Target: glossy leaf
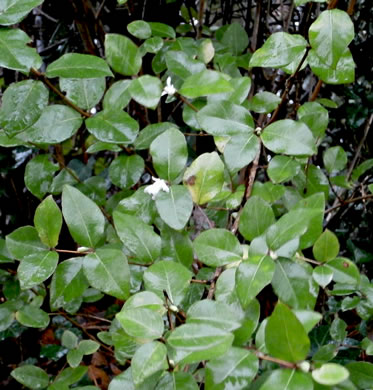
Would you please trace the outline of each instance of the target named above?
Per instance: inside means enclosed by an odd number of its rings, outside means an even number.
[[[27,364],[22,366],[18,367],[12,371],[10,375],[20,383],[29,388],[34,390],[39,389],[43,389],[47,387],[49,383],[49,378],[46,372],[40,368],[32,365]]]
[[[151,266],[144,272],[143,277],[146,289],[155,293],[159,296],[163,298],[163,291],[166,291],[168,297],[172,304],[179,305],[184,298],[192,277],[192,273],[180,264],[170,261],[159,261]]]
[[[137,38],[141,39],[145,39],[150,38],[152,32],[150,27],[148,23],[144,21],[140,20],[135,20],[127,25],[127,29],[129,33]]]
[[[206,69],[205,65],[200,61],[195,60],[191,58],[188,54],[182,51],[172,51],[167,52],[165,56],[167,67],[172,73],[179,77],[183,79],[183,80],[194,74],[199,73]]]
[[[69,330],[65,330],[62,335],[61,340],[61,345],[69,349],[73,349],[77,347],[78,343],[78,337],[73,332]]]
[[[164,38],[172,38],[172,39],[176,37],[176,33],[172,27],[166,24],[157,22],[151,22],[147,24],[149,24],[151,29],[152,35]]]
[[[134,216],[116,211],[114,214],[114,219],[115,227],[119,237],[128,250],[132,252],[136,257],[136,261],[145,264],[154,262],[159,256],[161,248],[161,239],[154,231],[152,227],[146,224]]]
[[[175,124],[168,122],[163,122],[159,123],[153,124],[147,126],[141,130],[137,138],[134,143],[135,148],[138,150],[148,149],[152,142],[160,135],[164,132],[170,129],[177,128]]]
[[[38,253],[30,254],[23,258],[17,270],[18,277],[20,282],[21,288],[25,290],[36,286],[48,279],[54,272],[57,266],[58,262],[58,255],[56,252],[48,251],[44,251]]]
[[[361,389],[365,389],[373,386],[373,364],[368,362],[352,362],[347,364],[346,368],[347,368],[350,374],[351,381]]]
[[[198,390],[199,388],[195,380],[191,374],[184,372],[178,371],[180,372],[176,372],[166,373],[157,384],[157,389],[160,390]]]
[[[201,96],[205,96],[218,93],[222,93],[234,91],[232,87],[222,73],[216,71],[210,70],[203,70],[202,72],[194,74],[190,76],[185,80],[180,89],[179,93],[189,98],[196,98]]]
[[[35,212],[34,220],[34,224],[40,238],[42,242],[50,248],[54,248],[58,243],[60,233],[62,225],[62,216],[61,212],[59,208],[53,199],[51,195],[44,199],[41,203],[37,208]]]
[[[164,44],[164,42],[162,38],[158,37],[153,37],[146,40],[143,45],[144,49],[149,53],[157,54],[162,48]]]
[[[279,104],[281,100],[282,99],[278,96],[272,93],[266,91],[262,91],[253,96],[253,97],[249,102],[249,109],[257,113],[267,113],[271,112],[276,109]]]
[[[183,229],[189,220],[193,209],[193,202],[189,192],[184,186],[178,185],[174,185],[169,188],[169,193],[162,191],[156,196],[155,203],[156,207],[161,218],[167,225],[176,230]]]
[[[117,109],[113,110],[109,110],[105,110],[86,120],[86,124],[88,131],[92,134],[99,140],[106,142],[127,145],[133,142],[138,134],[139,126],[137,122],[125,112]]]
[[[159,296],[154,293],[150,291],[142,291],[130,296],[126,301],[123,307],[123,311],[124,310],[135,308],[144,308],[153,310],[160,313],[160,314],[164,314],[166,310],[163,300]]]
[[[279,301],[276,306],[272,314],[269,318],[265,330],[265,339],[266,347],[271,356],[272,356],[292,362],[297,362],[305,359],[309,351],[310,345],[310,341],[304,328],[293,312],[285,305]]]
[[[11,84],[5,91],[2,98],[2,104],[0,110],[0,125],[8,136],[13,136],[27,129],[37,121],[45,108],[48,104],[49,92],[42,82],[31,80],[25,80],[20,82]]]
[[[334,259],[327,262],[325,266],[329,268],[333,271],[333,280],[338,283],[344,283],[342,284],[352,285],[356,286],[360,280],[360,275],[359,271],[357,267],[353,262],[346,258],[339,257]]]
[[[75,188],[65,184],[62,194],[62,211],[65,221],[74,240],[82,246],[93,248],[98,244],[101,239],[104,232],[105,224],[104,216],[98,206],[91,200]]]
[[[312,48],[320,59],[328,66],[335,69],[339,60],[347,47],[354,37],[354,26],[348,14],[342,10],[336,9],[330,9],[322,12],[316,20],[312,24],[309,29],[309,40]]]
[[[233,55],[237,55],[242,53],[248,46],[249,40],[247,33],[243,27],[239,23],[235,22],[228,26],[223,35],[220,41]]]
[[[276,68],[288,65],[296,59],[299,54],[303,52],[307,45],[307,41],[300,35],[296,34],[289,34],[285,32],[278,32],[271,35],[260,49],[256,50],[250,60],[250,67],[254,67],[258,66],[265,67],[272,67]]]
[[[200,262],[213,267],[219,267],[242,259],[242,249],[238,240],[231,232],[225,229],[218,229],[210,229],[201,233],[193,242],[193,247]]]
[[[313,390],[314,386],[310,375],[294,369],[293,370],[287,369],[276,369],[270,373],[269,377],[265,382],[260,388],[260,390],[271,390],[276,388],[276,390],[296,390],[300,389],[305,390]]]
[[[116,72],[126,76],[131,76],[136,74],[139,72],[142,62],[140,54],[136,45],[128,38],[122,35],[116,34],[105,34],[105,53],[107,61],[113,70]]]
[[[170,128],[158,136],[150,145],[150,152],[152,156],[153,164],[160,178],[164,179],[171,183],[173,181],[178,177],[185,166],[187,161],[188,154],[186,141],[184,136],[180,131],[175,128]]]
[[[28,1],[20,0],[4,0],[0,6],[0,25],[10,25],[15,24],[19,22],[34,8],[40,5],[44,0],[26,0]]]
[[[326,229],[316,241],[313,247],[313,253],[316,260],[323,262],[333,259],[338,256],[339,250],[339,244],[338,239],[334,233],[327,229]]]
[[[184,185],[188,188],[194,202],[201,205],[206,203],[213,199],[222,189],[224,182],[224,165],[215,151],[211,153],[205,153],[199,156],[193,162],[186,170],[184,174],[183,181]]]
[[[194,257],[193,253],[192,242],[190,241],[188,233],[184,231],[179,232],[169,228],[163,228],[162,233],[162,246],[161,257],[165,260],[171,260],[179,263],[183,265],[187,268],[189,268],[193,262]]]
[[[281,183],[290,179],[297,175],[301,167],[299,163],[293,159],[289,157],[276,155],[271,160],[268,166],[267,173],[271,180],[275,183]]]
[[[312,376],[315,381],[321,384],[331,386],[336,385],[346,380],[349,376],[349,371],[344,367],[338,364],[334,363],[327,363],[316,369],[312,371]]]
[[[161,96],[162,90],[162,84],[160,80],[156,77],[148,75],[145,75],[133,80],[128,88],[129,93],[130,93],[132,98],[138,103],[146,107],[150,108],[155,109],[158,103]]]
[[[297,156],[302,155],[311,155],[315,153],[315,141],[311,132],[305,124],[301,122],[297,122],[290,119],[286,119],[284,120],[279,120],[266,127],[261,134],[262,141],[267,148],[273,152]]]
[[[293,310],[293,312],[296,316],[303,326],[306,332],[309,333],[314,327],[314,326],[318,324],[322,318],[321,314],[315,311],[309,310]]]
[[[124,79],[126,80],[121,80],[114,82],[105,94],[103,102],[103,106],[104,110],[121,110],[127,106],[131,99],[131,96],[128,90],[129,85],[131,84],[132,80]]]
[[[73,53],[66,53],[47,67],[46,73],[47,77],[51,78],[55,77],[72,78],[78,79],[79,78],[95,78],[109,76],[113,76],[113,75],[105,61],[101,58],[93,55]]]
[[[44,253],[49,248],[43,244],[40,239],[37,231],[34,227],[28,226],[23,226],[13,231],[13,232],[6,236],[6,245],[8,250],[12,257],[21,260],[27,256],[33,254],[40,254]]]
[[[330,148],[326,150],[323,156],[323,160],[325,167],[327,170],[329,174],[334,172],[343,170],[345,167],[347,163],[347,156],[345,151],[342,147],[338,146],[335,146]]]
[[[83,263],[83,267],[84,273],[91,286],[107,294],[122,300],[126,300],[130,294],[130,273],[126,256],[120,250],[116,249],[101,247],[94,253],[85,256]]]
[[[113,184],[123,189],[132,187],[134,185],[139,181],[144,171],[145,165],[144,161],[141,156],[135,154],[131,155],[121,155],[114,159],[109,168],[109,176]]]
[[[268,256],[252,256],[240,264],[236,272],[236,292],[243,308],[246,308],[250,303],[259,293],[266,286],[271,283],[275,270],[275,262]]]
[[[27,327],[36,328],[46,328],[49,323],[49,317],[47,313],[40,309],[34,306],[28,305],[20,309],[16,314],[16,318],[18,322]]]
[[[328,125],[329,118],[328,111],[317,102],[307,102],[298,108],[297,114],[300,121],[306,124],[311,131],[315,139],[319,140],[323,138],[326,129]]]
[[[322,287],[324,288],[332,281],[333,277],[333,271],[331,268],[321,265],[323,266],[318,266],[314,268],[312,275],[313,279]]]

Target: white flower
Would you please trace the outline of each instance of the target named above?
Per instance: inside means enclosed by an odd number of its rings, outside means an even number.
[[[165,86],[161,95],[162,96],[167,95],[172,96],[176,93],[176,89],[172,83],[171,81],[171,77],[169,76],[166,81],[166,86]]]
[[[145,188],[144,192],[152,196],[153,201],[154,200],[156,196],[160,191],[169,192],[169,188],[165,180],[158,178],[152,177],[152,180],[155,182]]]
[[[193,17],[191,21],[188,23],[191,24],[192,26],[194,26],[192,25],[197,26],[199,23],[198,19],[197,19]]]
[[[91,107],[90,113],[93,115],[97,113],[97,110],[94,106],[92,109]]]

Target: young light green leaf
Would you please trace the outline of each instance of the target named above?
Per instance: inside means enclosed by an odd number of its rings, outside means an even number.
[[[171,183],[172,181],[176,180],[186,165],[188,154],[185,136],[180,131],[175,128],[170,128],[158,136],[150,145],[150,153],[152,156],[154,166],[160,178],[164,179]]]
[[[133,142],[137,135],[139,128],[138,123],[124,111],[116,109],[114,110],[108,109],[110,110],[105,110],[86,120],[86,124],[88,131],[101,141],[106,142],[127,145]]]
[[[126,256],[120,250],[107,247],[100,248],[94,253],[85,256],[83,263],[83,267],[84,273],[91,286],[107,294],[122,300],[126,300],[130,294],[130,272]]]
[[[174,185],[169,188],[169,193],[162,191],[156,196],[155,203],[156,207],[161,218],[167,225],[176,230],[180,230],[184,228],[188,221],[192,213],[193,207],[193,201],[188,190],[184,186],[178,185]]]
[[[312,371],[312,376],[314,380],[318,383],[329,386],[333,386],[338,384],[346,380],[350,375],[348,369],[338,364],[334,363],[327,363]]]
[[[322,318],[321,314],[315,311],[311,310],[293,310],[293,312],[296,316],[303,326],[306,332],[308,333],[313,329],[315,325],[319,323]]]
[[[67,361],[71,368],[77,368],[80,364],[83,358],[83,354],[77,349],[74,349],[69,351],[66,357]]]
[[[175,305],[179,305],[184,298],[193,274],[182,265],[175,262],[162,260],[154,264],[144,272],[143,277],[146,289],[155,293],[159,296],[163,298],[163,291],[166,291],[169,300]]]
[[[122,35],[116,34],[105,34],[105,53],[107,61],[113,70],[116,72],[126,76],[131,76],[137,74],[141,68],[142,60],[141,56],[136,45],[128,38]]]
[[[259,293],[266,286],[271,283],[275,270],[275,262],[268,256],[252,256],[247,260],[243,261],[239,266],[236,272],[236,291],[241,304],[243,308],[246,308],[250,303]]]
[[[20,283],[22,289],[26,290],[37,286],[43,282],[51,276],[54,272],[57,266],[58,262],[58,253],[50,251],[37,252],[39,253],[30,254],[23,258],[17,270],[17,272]]]
[[[330,268],[323,265],[322,266],[318,266],[313,269],[312,275],[313,279],[323,288],[324,288],[332,281],[333,277],[333,270]]]
[[[266,91],[262,91],[253,96],[253,98],[249,101],[249,105],[248,106],[249,110],[253,111],[257,113],[267,113],[271,112],[276,109],[279,104],[281,100],[281,98],[275,94]]]
[[[105,219],[99,207],[90,199],[75,188],[69,185],[65,185],[62,194],[62,211],[65,221],[74,240],[82,246],[93,248],[97,245],[102,238],[105,227]]]
[[[86,54],[68,53],[62,56],[47,67],[46,73],[47,77],[51,78],[55,77],[72,78],[76,79],[81,78],[95,78],[109,76],[113,77],[113,74],[104,60],[100,57]]]
[[[210,229],[203,232],[193,241],[193,246],[199,260],[205,264],[214,267],[219,267],[234,262],[242,260],[242,249],[238,240],[231,232],[225,229],[216,229]]]
[[[344,169],[347,163],[347,156],[345,150],[340,146],[336,146],[330,148],[326,150],[323,156],[323,160],[325,167],[329,174],[334,173],[332,172],[340,171]]]
[[[313,390],[314,386],[310,375],[294,369],[278,369],[271,372],[268,378],[260,388],[260,390],[274,390],[272,389],[281,390],[300,390],[298,389],[307,390]]]
[[[305,359],[309,351],[310,345],[310,341],[304,328],[293,312],[284,304],[280,302],[278,302],[272,314],[269,318],[265,330],[265,339],[266,347],[271,356],[286,360],[292,362],[297,362]]]
[[[34,221],[35,228],[37,229],[40,238],[42,242],[50,248],[54,248],[58,243],[59,235],[61,230],[62,224],[62,216],[61,212],[59,208],[53,199],[54,198],[50,195],[42,201],[42,202],[37,208],[35,212]]]
[[[47,387],[49,383],[49,378],[46,372],[40,368],[32,365],[27,364],[22,366],[18,367],[12,371],[11,371],[10,375],[18,382],[31,389],[35,390],[39,389],[39,390],[43,389]]]
[[[137,38],[141,39],[145,39],[150,38],[150,37],[152,33],[151,29],[148,23],[144,21],[140,20],[135,20],[127,25],[127,29],[129,33]]]
[[[205,153],[196,158],[184,173],[183,182],[188,189],[194,202],[200,205],[208,202],[214,198],[222,189],[224,182],[224,165],[216,152]]]
[[[119,237],[124,244],[136,257],[136,262],[147,263],[152,263],[159,257],[161,248],[161,239],[154,231],[152,227],[143,222],[134,216],[117,211],[114,211],[114,219],[115,227]]]
[[[13,231],[13,232],[6,236],[6,245],[8,250],[12,257],[21,260],[27,256],[31,254],[39,254],[44,253],[49,248],[43,244],[40,239],[37,231],[34,227],[28,226],[23,226]]]
[[[126,79],[117,81],[113,84],[111,86],[105,94],[103,102],[103,106],[104,110],[121,110],[127,106],[131,99],[131,96],[128,90],[129,85],[131,84],[132,80]]]
[[[157,106],[162,93],[162,84],[160,80],[156,77],[148,75],[144,75],[137,78],[132,81],[128,88],[128,90],[132,98],[138,103],[146,107],[153,109]]]
[[[264,145],[273,152],[297,156],[302,155],[311,155],[316,152],[315,141],[311,132],[307,126],[303,123],[288,119],[284,120],[279,120],[266,127],[261,134],[261,137]]]
[[[78,349],[83,355],[90,355],[94,353],[99,349],[100,345],[98,342],[91,340],[83,340],[79,342]]]
[[[69,330],[65,330],[62,335],[61,340],[61,345],[69,349],[73,349],[77,347],[78,341],[78,337],[73,332]]]
[[[145,163],[141,156],[134,154],[132,155],[120,155],[113,160],[109,168],[109,176],[113,184],[123,189],[132,187],[134,185],[139,181],[144,171]]]
[[[25,80],[20,82],[11,84],[5,91],[2,98],[2,104],[0,110],[0,125],[8,136],[13,136],[27,129],[37,121],[45,108],[48,104],[49,92],[42,82],[31,80]]]
[[[339,251],[339,244],[338,239],[334,233],[327,229],[326,229],[316,241],[313,247],[313,253],[316,260],[323,262],[334,259],[338,255]]]
[[[329,118],[328,111],[317,102],[307,102],[298,108],[297,114],[300,121],[306,124],[311,131],[315,139],[321,139],[324,137],[325,131],[328,125]]]
[[[34,306],[30,305],[26,305],[18,311],[16,313],[16,318],[18,322],[27,327],[36,328],[46,328],[49,323],[49,317],[47,313],[40,309]]]
[[[312,49],[314,49],[318,57],[328,66],[335,69],[346,48],[354,38],[354,26],[348,14],[342,10],[336,9],[330,9],[322,12],[319,16],[312,24],[309,29],[309,39]]]

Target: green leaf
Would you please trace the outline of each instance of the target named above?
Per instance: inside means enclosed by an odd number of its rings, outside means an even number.
[[[162,248],[161,255],[162,259],[174,261],[179,263],[183,265],[187,268],[189,268],[193,262],[194,257],[193,252],[192,242],[190,241],[188,232],[184,231],[179,232],[169,228],[165,227],[162,230]]]
[[[164,327],[162,316],[157,312],[150,309],[139,307],[141,308],[137,308],[125,309],[118,313],[116,317],[119,322],[128,335],[139,338],[152,340],[160,337],[163,335]]]
[[[170,38],[174,39],[176,36],[175,30],[170,26],[166,24],[155,22],[149,22],[150,27],[152,32],[152,35],[164,38]]]
[[[8,329],[12,324],[15,318],[15,312],[14,314],[15,309],[10,305],[8,300],[8,302],[1,304],[0,305],[0,331],[3,332],[3,331]]]
[[[59,84],[61,90],[66,92],[66,97],[69,99],[79,107],[83,109],[89,110],[93,107],[100,102],[101,99],[104,94],[106,86],[106,82],[104,76],[99,78],[88,79],[84,78],[83,79],[65,78],[60,78]]]
[[[232,86],[223,74],[219,72],[211,70],[203,70],[203,71],[192,75],[187,78],[182,85],[179,91],[180,94],[189,98],[196,98],[201,96],[205,96],[218,93],[222,93],[234,91],[233,90]]]
[[[340,146],[336,146],[334,147],[329,148],[324,152],[323,156],[323,160],[325,167],[329,174],[333,173],[334,172],[343,170],[346,166],[347,162],[347,156],[345,150]]]
[[[62,335],[61,340],[61,345],[69,349],[73,349],[77,347],[78,343],[78,337],[73,332],[69,330],[65,330]]]
[[[199,390],[199,387],[196,382],[192,375],[188,373],[179,371],[180,372],[169,372],[165,374],[157,384],[157,390]]]
[[[205,153],[196,158],[186,170],[184,174],[183,181],[184,185],[188,188],[194,202],[201,205],[207,203],[220,193],[224,183],[224,165],[215,151],[211,153]]]
[[[153,109],[155,109],[158,104],[162,91],[162,84],[160,80],[156,77],[148,75],[145,75],[140,77],[133,80],[129,86],[128,90],[134,100],[138,103],[146,107]]]
[[[123,75],[128,76],[136,75],[139,71],[142,63],[142,59],[138,49],[136,45],[128,38],[122,35],[116,34],[105,34],[105,53],[107,61],[111,67],[114,71]]]
[[[145,264],[154,262],[159,257],[161,248],[161,239],[154,231],[152,227],[143,222],[134,216],[116,211],[114,213],[114,219],[115,227],[119,237],[127,249],[135,255],[136,261]]]
[[[145,165],[144,161],[140,155],[134,154],[132,155],[120,155],[114,159],[110,165],[109,170],[109,176],[112,183],[119,187],[123,189],[132,187],[139,181],[144,171]]]
[[[187,324],[205,324],[220,328],[228,332],[235,330],[241,327],[243,316],[239,319],[233,307],[223,302],[214,301],[209,299],[204,299],[193,304],[187,311]]]
[[[261,134],[262,141],[267,148],[273,152],[297,156],[304,155],[311,155],[316,152],[315,141],[311,132],[307,126],[303,123],[288,119],[284,120],[279,120],[266,127]]]
[[[243,27],[239,23],[235,22],[228,26],[223,35],[220,41],[228,50],[230,52],[235,56],[240,54],[248,47],[249,39],[247,33]]]
[[[356,286],[360,281],[360,273],[357,267],[353,262],[346,258],[339,257],[334,259],[327,262],[325,266],[329,268],[333,271],[333,280],[338,283],[342,283],[344,284]]]
[[[109,76],[113,77],[113,75],[105,61],[101,58],[93,55],[73,53],[66,53],[47,67],[46,74],[48,78],[59,77],[74,79],[86,78],[90,79],[95,78]]]
[[[239,231],[245,239],[251,241],[265,232],[268,227],[272,225],[275,220],[274,214],[272,209],[270,205],[264,200],[258,196],[251,196],[247,201],[244,206],[240,219],[239,227]]]
[[[342,343],[345,339],[347,335],[347,333],[346,329],[347,325],[344,321],[337,317],[335,317],[330,327],[330,334],[333,340],[334,340],[339,343]]]
[[[289,260],[281,258],[276,261],[276,269],[271,283],[274,290],[279,299],[290,306],[295,309],[313,309],[315,305],[318,292],[318,287],[311,277],[313,268],[306,264],[304,266]]]
[[[275,270],[275,262],[268,256],[252,256],[247,260],[243,261],[239,266],[236,272],[236,291],[243,308],[246,308],[250,303],[259,293],[266,286],[271,283]]]
[[[28,74],[31,67],[38,69],[42,63],[41,57],[38,54],[34,48],[28,46],[26,45],[32,41],[26,33],[19,29],[10,29],[0,28],[0,67],[22,72]]]
[[[139,127],[138,123],[124,111],[114,109],[116,110],[111,110],[103,111],[92,117],[86,120],[86,124],[88,131],[101,141],[106,142],[127,145],[133,142],[137,135]]]
[[[307,58],[310,66],[314,74],[327,84],[345,84],[353,82],[355,79],[355,66],[356,66],[351,53],[349,49],[346,49],[339,61],[337,65],[336,69],[334,69],[325,64],[317,55],[314,50],[310,50]]]
[[[32,194],[40,199],[42,199],[47,192],[49,192],[50,187],[54,174],[58,169],[57,165],[51,162],[49,159],[50,156],[46,154],[42,154],[36,156],[31,160],[27,163],[25,171],[25,184],[27,188]]]
[[[177,76],[184,80],[185,79],[194,74],[199,73],[206,69],[205,65],[200,61],[195,60],[189,56],[186,52],[180,51],[176,51],[172,50],[165,53],[165,58],[168,70]]]
[[[306,124],[311,131],[315,139],[320,140],[322,139],[325,133],[326,127],[327,129],[329,119],[328,112],[326,109],[316,102],[307,102],[298,108],[297,114],[300,121]]]
[[[157,312],[162,315],[165,313],[166,309],[163,300],[159,296],[154,293],[150,291],[141,291],[129,297],[126,301],[123,307],[124,310],[135,308],[144,308],[153,310]]]
[[[301,35],[295,34],[289,34],[285,32],[278,32],[271,35],[260,49],[256,50],[250,60],[249,67],[270,67],[279,68],[288,65],[296,59],[300,53],[302,53],[307,46],[307,42]]]
[[[37,231],[34,227],[28,226],[23,226],[13,231],[13,232],[6,236],[6,245],[8,250],[12,257],[21,260],[27,256],[31,254],[39,254],[44,253],[49,248],[43,244],[40,239]]]
[[[90,355],[94,353],[99,349],[100,345],[98,342],[91,340],[83,340],[79,342],[78,349],[83,355]]]
[[[129,33],[137,38],[141,39],[145,39],[150,38],[150,37],[152,33],[151,29],[148,23],[144,21],[140,20],[137,20],[132,22],[127,25],[127,29]]]
[[[223,390],[231,388],[237,389],[243,389],[247,388],[256,375],[259,367],[258,358],[251,352],[247,350],[233,347],[231,347],[224,355],[218,358],[211,359],[206,366],[206,390]]]
[[[152,291],[163,298],[163,291],[165,291],[172,304],[179,305],[184,298],[193,274],[182,265],[175,262],[162,260],[154,264],[145,271],[143,275],[146,290]]]
[[[132,81],[133,80],[124,79],[126,80],[120,80],[111,85],[111,86],[105,94],[103,102],[103,106],[104,110],[121,110],[127,106],[131,99],[131,96],[129,92],[128,88]]]
[[[35,366],[26,364],[15,369],[9,374],[20,383],[27,387],[31,389],[43,389],[47,387],[49,383],[49,378],[46,372],[40,368]]]
[[[69,351],[66,357],[67,359],[67,361],[70,366],[70,367],[75,368],[79,366],[83,358],[83,354],[78,350],[76,349],[74,349]]]
[[[59,208],[53,199],[51,195],[44,199],[41,203],[37,208],[35,212],[34,220],[34,224],[40,238],[42,242],[50,248],[54,248],[58,244],[59,236],[61,230],[62,224],[62,216],[61,212]]]
[[[11,84],[5,91],[2,98],[2,104],[0,110],[0,125],[6,133],[7,135],[11,137],[27,129],[36,122],[48,104],[49,92],[42,82],[31,80],[25,80],[20,82]]]
[[[169,193],[162,191],[156,196],[155,203],[156,207],[161,218],[167,225],[176,230],[180,230],[184,228],[188,221],[192,213],[193,207],[193,202],[189,192],[184,186],[178,185],[174,185],[169,188]]]
[[[332,269],[325,266],[318,266],[314,268],[312,275],[313,279],[322,287],[324,288],[332,281],[333,277],[333,271]]]
[[[239,170],[253,161],[260,148],[260,142],[258,137],[253,133],[240,133],[242,134],[233,135],[226,144],[224,148],[224,160],[229,172],[235,173]]]
[[[338,384],[348,379],[349,375],[349,371],[344,367],[338,364],[334,363],[327,363],[316,369],[312,371],[312,376],[314,380],[318,383],[329,386],[333,386]]]
[[[346,366],[350,374],[351,381],[357,386],[361,389],[365,389],[369,388],[373,386],[373,364],[368,362],[350,362]]]
[[[159,52],[162,48],[164,44],[164,42],[162,38],[158,37],[154,37],[147,39],[143,44],[143,46],[146,51],[146,52],[155,54]]]
[[[293,310],[293,312],[296,316],[303,326],[306,332],[309,333],[315,325],[319,323],[323,316],[319,313],[311,310]]]
[[[34,8],[40,5],[44,1],[42,0],[4,0],[0,6],[0,25],[10,25],[15,24],[19,22]]]
[[[142,385],[146,379],[152,378],[152,382],[156,381],[168,367],[167,358],[167,350],[165,345],[157,341],[154,341],[149,343],[142,345],[135,353],[132,359],[131,365],[132,371],[132,376],[134,383],[136,387]]]
[[[74,300],[81,297],[88,286],[88,284],[83,272],[83,258],[71,258],[60,263],[53,275],[50,290],[50,305],[52,310],[55,310],[62,306],[62,307]]]
[[[253,96],[253,98],[249,101],[249,105],[248,106],[249,110],[253,111],[257,113],[268,113],[274,111],[277,107],[281,101],[280,97],[272,93],[266,91],[262,91]]]
[[[196,363],[201,361],[219,357],[225,353],[230,347],[233,341],[234,336],[230,333],[218,328],[205,324],[184,324],[173,330],[167,340],[167,344],[176,350],[176,362],[191,363]]]
[[[269,318],[265,330],[265,341],[266,347],[270,355],[277,358],[286,360],[294,363],[305,359],[310,349],[310,341],[304,328],[293,312],[283,303],[278,302],[272,314]]]
[[[62,194],[62,212],[66,223],[72,236],[77,243],[82,246],[93,248],[101,241],[104,233],[105,225],[105,219],[99,207],[91,200],[75,188],[69,185],[65,185]]]
[[[351,178],[353,181],[357,181],[360,177],[362,175],[366,172],[373,167],[373,159],[369,159],[365,161],[357,166],[352,172]]]
[[[336,9],[324,10],[312,24],[309,29],[309,40],[312,48],[320,59],[328,66],[335,69],[346,48],[354,38],[354,26],[348,14],[342,10]]]
[[[34,306],[27,305],[16,312],[16,318],[18,322],[27,327],[38,328],[46,328],[49,323],[49,317],[47,313],[40,309]]]
[[[158,136],[150,145],[150,151],[155,169],[159,176],[171,183],[172,181],[176,180],[186,165],[188,154],[185,136],[180,131],[175,128],[170,128]]]
[[[300,164],[295,160],[289,157],[285,156],[275,155],[270,161],[267,171],[269,178],[275,183],[281,183],[289,180],[298,174],[301,168]]]
[[[47,251],[43,251],[38,253],[30,254],[23,258],[17,270],[17,272],[21,287],[24,290],[32,288],[37,286],[41,283],[48,279],[54,272],[57,266],[58,262],[58,254],[55,252]]]
[[[141,130],[134,144],[136,150],[148,149],[152,142],[160,135],[164,132],[168,130],[173,128],[177,128],[175,124],[168,122],[162,122],[160,123],[152,124],[147,126]]]
[[[281,390],[313,390],[314,386],[310,375],[296,370],[284,369],[278,369],[271,372],[268,378],[265,382],[260,388],[260,390],[274,390],[272,389]]]
[[[205,264],[214,267],[219,267],[234,262],[242,260],[242,249],[238,240],[231,232],[225,229],[216,229],[210,229],[203,232],[193,241],[193,246],[199,260],[200,261]]]
[[[316,241],[313,247],[313,253],[316,260],[323,262],[334,259],[338,255],[340,247],[339,244],[338,239],[334,233],[327,229],[326,229]]]
[[[56,383],[62,382],[68,386],[73,384],[79,381],[87,372],[89,368],[86,366],[80,366],[74,369],[72,368],[67,368],[60,372],[58,376],[56,377],[55,382]]]
[[[203,130],[212,135],[217,136],[224,136],[228,135],[237,136],[237,132],[243,134],[249,139],[249,133],[253,132],[254,124],[253,119],[249,111],[240,105],[234,104],[228,101],[219,101],[207,105],[200,110],[197,114],[197,120]]]
[[[107,247],[100,248],[94,253],[85,256],[83,263],[83,267],[84,273],[91,286],[107,294],[122,300],[126,300],[130,294],[130,272],[126,256],[120,250]]]

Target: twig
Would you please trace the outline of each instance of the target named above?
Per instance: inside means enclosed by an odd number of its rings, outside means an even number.
[[[206,284],[210,282],[207,280],[201,280],[195,279],[191,279],[191,283],[202,284]]]
[[[72,250],[56,249],[56,247],[54,250],[59,253],[78,254],[76,255],[87,255],[93,253],[92,251],[80,251],[82,252],[78,251]]]
[[[205,218],[208,224],[210,229],[214,228],[214,224],[213,223],[209,218],[202,208],[198,205],[196,205],[196,206],[201,213]]]
[[[312,259],[310,259],[300,255],[297,252],[296,257],[297,259],[302,260],[306,262],[318,265],[320,265],[323,263]]]
[[[292,369],[296,369],[297,367],[298,366],[294,363],[290,362],[280,359],[266,355],[259,351],[255,350],[254,352],[256,356],[260,359],[276,363],[284,367],[286,367]]]
[[[208,292],[207,299],[212,299],[214,295],[216,284],[216,282],[218,278],[222,272],[223,268],[221,267],[217,267],[214,274],[210,287]]]
[[[179,99],[193,110],[193,111],[197,112],[199,111],[197,107],[196,107],[181,95],[179,93],[175,93],[175,96],[179,98]]]
[[[333,211],[334,210],[349,204],[362,200],[369,199],[373,198],[373,194],[369,194],[369,195],[362,196],[349,199],[342,202],[326,210],[325,209],[325,214],[327,214]]]
[[[204,20],[203,21],[204,17],[205,1],[206,0],[200,0],[199,6],[198,23],[198,32],[197,39],[200,39],[202,35],[202,32]],[[192,18],[192,23],[194,23],[193,20]]]

